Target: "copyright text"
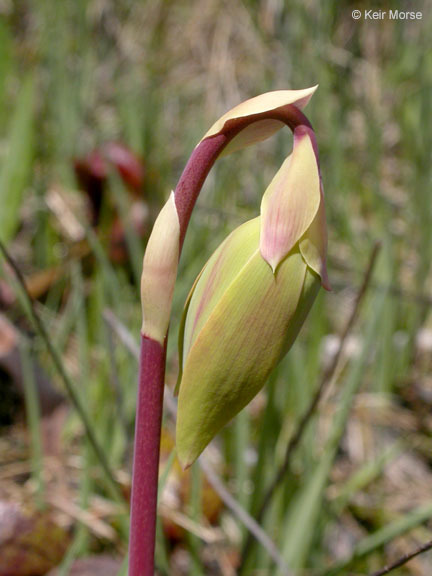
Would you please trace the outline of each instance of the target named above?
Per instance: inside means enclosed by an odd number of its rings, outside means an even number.
[[[390,10],[386,11],[382,10],[376,10],[371,9],[367,10],[352,10],[352,18],[359,21],[362,17],[366,20],[421,20],[423,16],[422,12],[418,11],[410,11]]]

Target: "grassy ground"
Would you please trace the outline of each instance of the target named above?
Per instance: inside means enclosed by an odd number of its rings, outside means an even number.
[[[431,164],[432,16],[429,3],[418,0],[415,9],[423,12],[422,21],[352,20],[353,2],[203,0],[199,2],[84,0],[56,2],[45,0],[0,0],[0,236],[18,263],[38,301],[36,307],[88,414],[96,435],[127,497],[135,400],[137,362],[117,332],[121,321],[136,342],[141,321],[137,281],[150,223],[177,180],[192,149],[216,118],[241,100],[269,90],[320,85],[307,111],[316,131],[320,150],[329,228],[329,272],[334,291],[321,294],[296,344],[259,397],[221,434],[207,456],[237,503],[254,517],[285,455],[286,447],[338,347],[341,333],[351,311],[376,241],[382,244],[359,314],[325,394],[260,522],[293,572],[300,575],[367,574],[432,537],[431,397],[432,383],[431,265],[432,245]],[[127,545],[127,514],[112,493],[75,412],[43,419],[34,408],[31,361],[38,363],[58,390],[64,389],[41,338],[30,323],[19,287],[2,259],[2,290],[11,290],[3,313],[29,337],[21,353],[28,416],[2,429],[0,458],[1,498],[55,511],[55,521],[72,535],[60,568],[66,575],[74,558],[104,551],[123,558]],[[252,540],[244,554],[249,531],[209,484],[205,473],[196,465],[188,476],[181,473],[172,457],[173,422],[167,413],[163,438],[164,469],[157,560],[160,574],[280,574],[266,548]],[[177,331],[183,303],[195,277],[214,248],[239,223],[257,214],[262,193],[291,146],[291,136],[284,130],[276,139],[217,163],[204,188],[185,245],[175,297],[169,344],[168,388],[175,385]],[[139,203],[114,174],[110,174],[98,227],[92,228],[84,194],[78,191],[73,160],[112,140],[124,142],[145,160],[145,179]],[[427,576],[432,572],[432,557],[425,554],[394,573]],[[110,240],[123,223],[125,252],[120,259],[113,257]],[[131,210],[145,215],[141,236],[130,226]],[[364,8],[389,10],[390,3],[383,1]],[[404,2],[393,1],[391,8],[408,9]]]

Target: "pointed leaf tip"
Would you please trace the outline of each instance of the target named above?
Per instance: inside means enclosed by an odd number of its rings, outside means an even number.
[[[173,192],[156,219],[144,256],[141,284],[141,294],[143,318],[142,334],[163,344],[168,329],[171,309],[171,305],[177,273],[180,246],[179,242],[180,234],[180,225]]]
[[[304,235],[300,240],[299,245],[300,251],[305,261],[312,270],[318,274],[321,280],[321,285],[326,290],[330,292],[331,288],[327,272],[327,267],[326,263],[327,257],[327,232],[323,191],[321,185],[320,194],[320,204],[317,213],[310,226]]]
[[[274,271],[280,263],[308,229],[314,219],[320,205],[320,180],[317,160],[309,132],[300,132],[296,136],[292,155],[287,158],[269,186],[263,197],[261,205],[261,223],[260,250],[263,257],[271,266]]]

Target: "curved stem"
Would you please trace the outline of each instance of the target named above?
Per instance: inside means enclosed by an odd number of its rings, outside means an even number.
[[[191,215],[193,209],[199,194],[210,170],[225,147],[231,139],[224,134],[220,134],[214,137],[206,139],[199,143],[192,153],[186,165],[175,189],[175,200],[180,226],[180,253],[182,248],[185,236]]]
[[[225,125],[223,132],[202,140],[193,151],[175,189],[175,201],[180,224],[180,254],[192,211],[207,176],[218,157],[233,138],[248,126],[259,120],[278,120],[288,126],[295,135],[296,129],[301,128],[307,130],[310,135],[317,159],[318,155],[315,135],[308,119],[299,109],[292,105],[288,105],[270,111],[264,115],[262,114],[251,115],[230,120]]]

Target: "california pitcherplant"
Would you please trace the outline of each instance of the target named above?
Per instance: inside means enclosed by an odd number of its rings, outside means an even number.
[[[194,150],[176,187],[156,220],[144,257],[141,288],[143,317],[134,460],[129,558],[129,576],[153,576],[158,469],[167,334],[179,258],[193,207],[208,173],[217,158],[266,139],[287,124],[294,133],[293,150],[271,182],[262,199],[260,215],[232,232],[212,256],[195,282],[187,301],[180,331],[180,372],[178,384],[177,454],[183,466],[190,466],[220,429],[258,393],[272,370],[291,347],[317,294],[320,284],[327,288],[325,212],[315,133],[301,109],[307,104],[316,88],[303,90],[270,92],[244,102],[227,113],[214,124]]]

